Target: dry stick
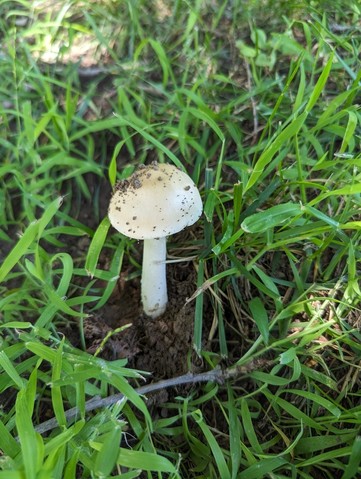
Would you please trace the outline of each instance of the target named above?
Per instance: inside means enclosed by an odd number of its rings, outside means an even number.
[[[243,366],[238,366],[223,370],[219,368],[203,373],[197,374],[190,373],[177,377],[149,384],[135,389],[135,392],[141,395],[147,394],[162,389],[178,386],[184,384],[190,384],[202,382],[214,382],[220,384],[224,384],[226,380],[247,374],[266,365],[270,364],[270,361],[260,360],[255,360]],[[89,400],[85,404],[85,411],[88,412],[100,408],[110,406],[124,399],[123,393],[119,393],[103,398],[97,396]],[[38,433],[42,434],[59,426],[55,417],[36,426],[35,429]],[[69,421],[75,418],[80,412],[77,407],[73,407],[65,412],[65,419]]]

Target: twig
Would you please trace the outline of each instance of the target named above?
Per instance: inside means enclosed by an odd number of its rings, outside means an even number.
[[[134,390],[140,395],[143,395],[154,392],[159,390],[186,384],[191,384],[203,382],[212,382],[220,384],[224,384],[227,380],[237,378],[269,364],[269,361],[257,360],[249,363],[243,366],[238,366],[223,370],[219,368],[203,373],[198,374],[188,373],[184,375],[169,379],[163,380],[140,387]],[[124,399],[123,393],[118,393],[104,398],[96,396],[85,403],[85,412],[89,412],[101,408],[110,406]],[[55,417],[36,426],[35,429],[38,433],[42,434],[59,426]],[[77,407],[73,407],[65,412],[65,417],[68,422],[72,420],[81,413]]]
[[[330,30],[336,32],[345,32],[353,30],[360,30],[360,27],[359,27],[355,25],[341,25],[337,24],[333,23],[335,24],[330,24]]]

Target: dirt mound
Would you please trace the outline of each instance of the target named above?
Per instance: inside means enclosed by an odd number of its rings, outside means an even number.
[[[185,373],[189,370],[188,356],[192,348],[194,310],[195,302],[185,303],[196,289],[196,276],[195,272],[189,263],[169,265],[167,269],[168,291],[169,300],[166,312],[158,318],[152,319],[143,315],[140,299],[140,281],[119,282],[117,287],[108,303],[96,316],[92,316],[86,319],[84,325],[84,333],[88,352],[93,354],[101,347],[101,357],[112,360],[123,358],[127,358],[129,367],[151,372],[154,378],[159,379]],[[114,330],[126,325],[130,325],[119,333],[111,334]]]

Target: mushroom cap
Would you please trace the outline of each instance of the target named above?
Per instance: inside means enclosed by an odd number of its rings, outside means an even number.
[[[142,165],[127,179],[117,183],[109,205],[108,216],[113,227],[126,236],[140,240],[164,237],[178,232],[196,222],[202,214],[202,203],[198,189],[192,180],[187,174],[170,164],[159,164],[155,162],[146,166]]]

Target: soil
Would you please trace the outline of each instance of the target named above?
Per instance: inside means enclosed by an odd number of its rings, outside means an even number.
[[[88,352],[93,354],[102,346],[101,356],[110,360],[127,358],[130,367],[151,373],[157,380],[176,376],[189,371],[189,355],[192,350],[194,302],[187,303],[187,299],[191,296],[196,288],[196,275],[189,262],[182,264],[174,264],[168,265],[167,273],[169,301],[166,312],[158,318],[152,319],[143,314],[140,299],[140,281],[134,280],[129,282],[120,280],[111,298],[99,314],[87,318],[84,323],[84,333]],[[102,345],[107,334],[123,326],[127,327],[120,332],[111,335],[106,342]]]

